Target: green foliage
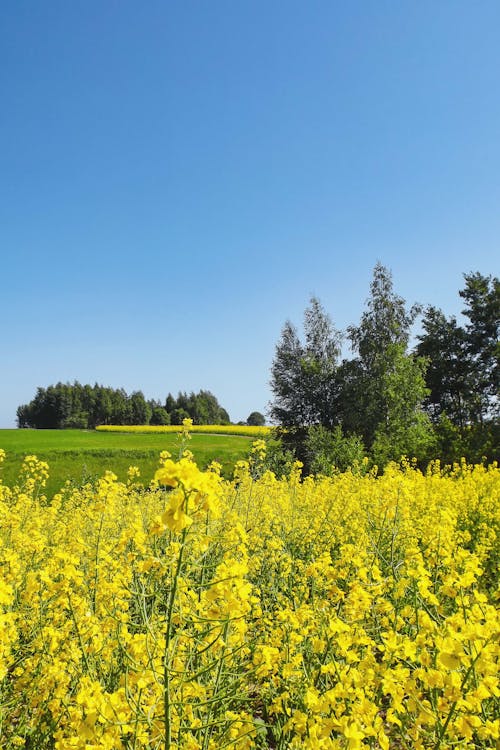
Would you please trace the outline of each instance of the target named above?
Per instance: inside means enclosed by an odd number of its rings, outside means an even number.
[[[46,388],[39,387],[33,400],[28,404],[20,406],[17,411],[18,426],[22,428],[27,427],[43,429],[62,429],[79,427],[86,429],[91,429],[100,424],[148,424],[151,414],[151,408],[140,391],[127,395],[125,391],[104,387],[100,385],[82,385],[76,381],[72,384],[57,383]]]
[[[82,413],[77,413],[69,417],[65,420],[64,427],[66,429],[87,429],[88,423],[88,413],[84,412],[80,412]]]
[[[382,394],[385,407],[385,420],[378,425],[372,447],[373,460],[382,466],[392,459],[398,461],[403,455],[411,458],[432,459],[436,442],[430,419],[420,407],[428,391],[425,384],[426,363],[424,359],[407,355],[402,344],[391,345],[393,350],[388,359],[391,363],[391,368],[382,374]]]
[[[273,430],[270,436],[264,439],[265,445],[265,451],[263,456],[253,455],[252,462],[252,476],[256,478],[260,477],[266,471],[271,471],[279,479],[289,476],[296,458],[295,452],[288,447],[280,434],[279,430]]]
[[[320,425],[309,428],[306,440],[306,447],[311,473],[331,476],[337,470],[343,472],[350,468],[360,467],[363,463],[366,453],[362,440],[357,435],[345,435],[339,425],[331,430]]]
[[[245,423],[250,426],[265,426],[265,416],[261,413],[257,411],[253,411],[248,417]]]
[[[38,388],[34,399],[28,404],[19,406],[17,410],[17,419],[19,428],[60,429],[73,428],[92,429],[99,425],[144,425],[181,424],[184,418],[191,418],[195,424],[230,424],[230,419],[226,410],[222,408],[213,394],[202,390],[197,394],[179,393],[176,400],[170,393],[167,397],[165,406],[155,401],[147,401],[141,391],[135,391],[130,396],[122,389],[106,388],[97,384],[93,386],[76,383],[70,384],[59,383],[45,388]]]
[[[466,456],[466,445],[461,428],[450,419],[444,411],[439,415],[439,420],[434,427],[438,448],[438,454],[444,463],[450,463]]]
[[[280,340],[277,345],[271,372],[271,389],[275,397],[270,410],[272,418],[285,427],[293,428],[312,425],[318,423],[328,426],[335,424],[337,395],[336,382],[337,361],[340,351],[340,335],[317,299],[313,297],[304,315],[304,326],[305,342],[301,342],[293,325],[288,320],[283,329]]]
[[[442,415],[447,414],[458,427],[464,427],[470,417],[467,403],[472,386],[469,365],[466,354],[466,335],[464,330],[458,326],[455,317],[447,318],[441,310],[431,306],[425,309],[422,324],[424,333],[419,336],[419,342],[416,348],[417,354],[426,358],[428,365],[426,376],[426,383],[429,391],[425,401],[426,409],[433,422],[438,423]]]
[[[179,407],[173,410],[170,416],[171,424],[174,425],[182,425],[184,419],[191,418],[189,413],[185,408]]]
[[[142,392],[140,391],[132,393],[129,400],[130,408],[130,417],[131,421],[130,424],[143,425],[149,424],[152,412],[152,408],[146,401]]]
[[[404,456],[418,459],[420,463],[425,464],[435,456],[436,437],[427,415],[421,413],[417,413],[413,422],[405,428],[400,423],[393,431],[377,430],[371,452],[373,460],[378,466],[384,466],[390,461],[398,461]]]
[[[423,321],[423,332],[420,336],[416,351],[427,358],[429,363],[426,375],[426,381],[429,391],[425,404],[426,410],[433,422],[438,444],[437,451],[444,462],[452,462],[466,456],[468,460],[480,461],[484,457],[490,461],[498,459],[499,453],[498,421],[500,406],[498,395],[500,388],[500,346],[498,338],[500,315],[500,284],[497,278],[483,276],[478,273],[464,274],[465,288],[458,293],[466,303],[463,314],[468,321],[465,326],[458,325],[454,317],[447,318],[442,311],[434,307],[427,307]]]
[[[498,339],[500,311],[500,288],[498,279],[475,273],[465,275],[465,288],[459,292],[466,305],[463,313],[468,322],[463,328],[435,307],[427,307],[423,319],[423,330],[414,353],[408,351],[411,327],[421,310],[419,304],[408,308],[404,299],[395,293],[390,272],[380,262],[375,267],[368,300],[359,324],[346,329],[355,357],[337,363],[341,337],[317,300],[313,299],[304,316],[305,341],[301,342],[294,326],[289,321],[284,326],[271,369],[271,386],[274,396],[269,413],[283,429],[280,439],[283,445],[305,464],[305,470],[324,471],[334,462],[334,443],[341,462],[347,460],[340,449],[351,437],[365,446],[371,458],[381,465],[405,455],[422,463],[436,456],[449,463],[464,456],[469,460],[496,460],[499,454],[498,420],[500,408],[500,345]]]
[[[466,285],[458,294],[467,302],[463,314],[468,320],[466,327],[459,326],[454,317],[447,318],[442,311],[430,306],[425,312],[423,323],[424,332],[419,337],[417,352],[429,358],[430,362],[427,377],[430,390],[428,408],[431,416],[437,423],[444,412],[454,424],[463,429],[468,425],[497,417],[499,413],[500,367],[500,347],[498,336],[500,317],[500,286],[498,278],[485,277],[478,273],[464,275]]]
[[[458,461],[463,457],[472,463],[491,462],[496,461],[500,463],[500,424],[494,420],[468,425],[461,429],[443,412],[434,427],[437,446],[435,452],[441,459],[444,464],[451,464]]]
[[[498,397],[500,389],[500,344],[498,335],[500,322],[500,283],[499,278],[485,277],[478,273],[464,275],[466,285],[458,294],[467,302],[463,313],[468,319],[466,326],[466,349],[474,392],[476,396],[474,420],[481,422],[488,416],[499,416],[500,406]]]
[[[194,424],[221,424],[229,422],[227,412],[221,408],[216,398],[211,392],[202,390],[197,395],[191,394],[188,403],[187,410]]]
[[[396,418],[394,406],[395,391],[398,387],[397,379],[403,377],[410,390],[408,410],[413,413],[417,410],[424,395],[419,393],[419,398],[415,398],[421,379],[421,366],[414,368],[406,352],[412,326],[419,309],[418,305],[407,310],[405,301],[394,292],[391,273],[379,263],[374,270],[370,296],[358,326],[350,326],[348,330],[352,348],[358,355],[350,367],[350,378],[348,382],[349,403],[355,402],[358,406],[346,422],[347,429],[361,435],[366,445],[371,447],[378,433],[387,430],[388,422]],[[405,368],[405,356],[408,362]],[[412,417],[407,415],[405,421]]]
[[[150,421],[150,425],[159,425],[157,426],[166,425],[170,425],[171,421],[170,416],[166,409],[160,406],[154,406],[152,409],[152,413]]]
[[[165,409],[170,413],[170,423],[174,425],[182,424],[183,419],[188,418],[192,419],[194,424],[200,425],[209,424],[225,425],[230,423],[230,419],[227,412],[219,403],[217,399],[210,391],[201,390],[196,395],[193,391],[189,395],[184,392],[179,392],[176,400],[170,393],[167,397],[165,404]]]

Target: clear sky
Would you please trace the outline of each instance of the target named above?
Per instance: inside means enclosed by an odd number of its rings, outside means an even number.
[[[460,312],[464,271],[498,275],[500,226],[500,2],[447,0],[337,2],[253,0],[147,0],[55,0],[33,3],[5,0],[0,13],[0,303],[3,342],[0,375],[0,427],[14,426],[17,405],[31,401],[37,386],[76,380],[143,391],[146,397],[164,399],[169,391],[210,389],[236,422],[254,410],[265,411],[270,397],[269,372],[276,343],[286,318],[299,325],[311,294],[317,295],[340,329],[359,321],[377,259],[392,270],[396,290],[410,302],[435,303],[450,315]]]

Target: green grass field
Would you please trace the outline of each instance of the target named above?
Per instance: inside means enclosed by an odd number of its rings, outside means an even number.
[[[141,481],[148,484],[158,466],[159,453],[163,450],[169,450],[174,457],[178,456],[180,444],[176,434],[155,434],[109,433],[79,430],[0,430],[0,447],[6,451],[6,460],[0,467],[0,475],[4,484],[12,485],[16,480],[25,455],[34,455],[49,463],[49,478],[45,492],[50,497],[68,480],[79,485],[101,475],[107,470],[112,470],[120,480],[126,480],[128,466],[138,466],[141,472]],[[223,475],[230,476],[236,461],[247,457],[254,438],[241,436],[193,434],[188,445],[201,469],[205,468],[213,459],[221,463]]]

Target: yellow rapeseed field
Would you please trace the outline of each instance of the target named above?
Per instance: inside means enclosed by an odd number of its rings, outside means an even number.
[[[190,426],[190,431],[198,433],[209,434],[241,435],[259,438],[268,436],[271,432],[272,428],[268,426],[228,425],[193,425],[191,421]],[[102,432],[118,432],[141,433],[177,433],[182,432],[183,427],[178,425],[98,425],[95,430]]]
[[[80,490],[67,485],[51,499],[42,494],[49,467],[34,457],[27,457],[16,487],[0,486],[0,746],[4,750],[215,750],[252,748],[290,750],[496,748],[499,740],[498,687],[499,626],[498,595],[500,470],[496,467],[458,465],[447,471],[434,464],[424,475],[409,462],[389,466],[380,476],[363,468],[328,478],[301,478],[298,463],[287,478],[259,470],[266,445],[258,440],[250,461],[238,463],[233,481],[222,480],[217,464],[200,472],[186,450],[178,460],[163,452],[154,483],[144,489],[133,466],[126,484],[110,473]]]

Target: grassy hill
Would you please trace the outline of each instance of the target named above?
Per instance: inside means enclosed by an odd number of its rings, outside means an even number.
[[[141,481],[148,484],[158,466],[159,452],[169,450],[176,458],[180,448],[179,436],[174,433],[134,433],[86,431],[82,430],[0,430],[0,447],[7,452],[6,460],[0,468],[0,477],[4,483],[10,485],[15,482],[25,456],[34,455],[49,463],[49,478],[45,493],[52,496],[68,479],[78,485],[101,475],[107,470],[113,471],[120,480],[126,480],[128,466],[137,466],[141,473]],[[213,459],[221,463],[223,475],[230,475],[236,461],[246,457],[254,438],[240,435],[210,434],[193,433],[188,446],[200,468],[205,468]]]

